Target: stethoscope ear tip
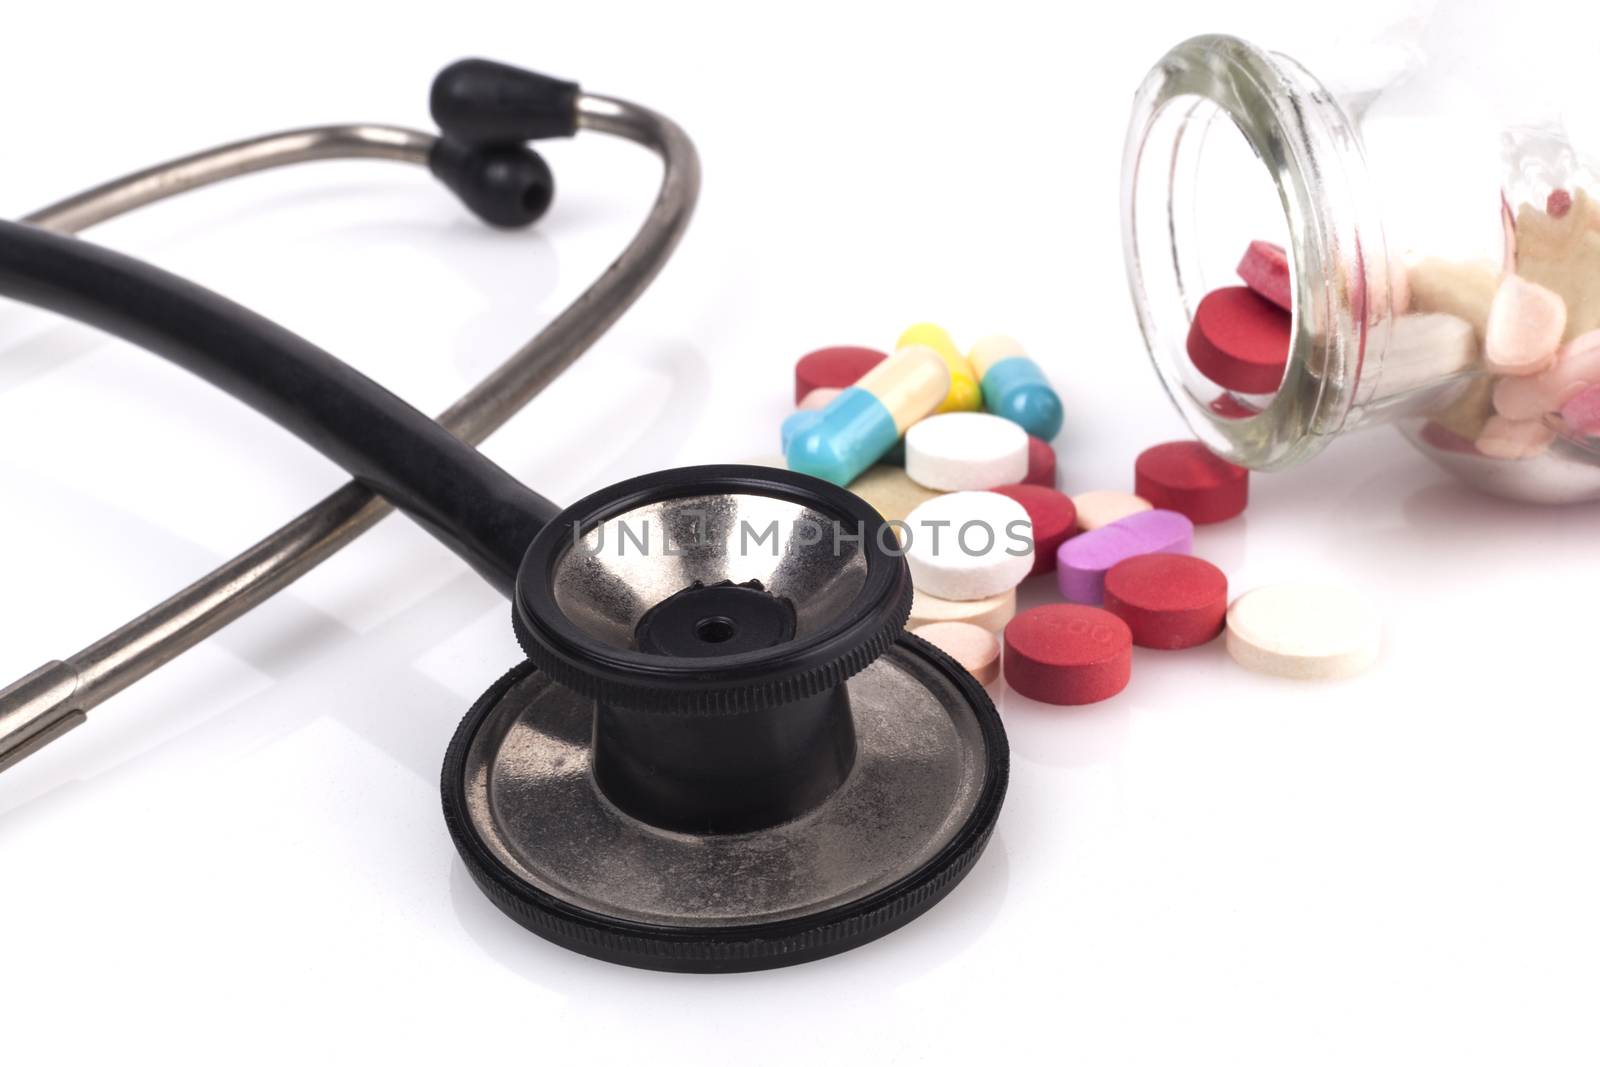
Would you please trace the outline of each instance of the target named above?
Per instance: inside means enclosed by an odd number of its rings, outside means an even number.
[[[435,121],[447,136],[471,145],[496,145],[575,135],[577,128],[578,84],[488,60],[471,58],[452,63],[435,77],[430,96],[430,110]]]
[[[553,174],[542,156],[525,144],[474,146],[444,136],[436,142],[429,155],[429,170],[478,217],[493,226],[504,228],[522,228],[537,222],[551,205],[554,194]]]

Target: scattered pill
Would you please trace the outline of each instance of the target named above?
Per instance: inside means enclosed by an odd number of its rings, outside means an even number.
[[[1031,435],[1048,442],[1054,439],[1061,429],[1064,414],[1061,400],[1038,365],[1014,339],[1001,335],[993,335],[976,342],[968,356],[980,383],[984,408],[991,413],[1015,422]]]
[[[1091,490],[1072,496],[1077,515],[1079,528],[1084,531],[1091,531],[1110,524],[1136,513],[1151,510],[1153,506],[1149,501],[1130,493],[1106,490]]]
[[[1055,705],[1084,705],[1107,699],[1124,690],[1131,676],[1132,634],[1124,621],[1104,609],[1069,604],[1039,606],[1017,616],[1005,627],[1004,675],[1008,685],[1021,696]]]
[[[913,345],[878,364],[819,412],[796,412],[786,420],[785,452],[790,469],[825,479],[838,485],[847,485],[894,447],[903,433],[938,407],[949,388],[949,373],[943,360],[931,349]],[[812,420],[790,432],[788,423],[798,419]]]
[[[1276,244],[1258,240],[1250,243],[1244,256],[1237,268],[1237,273],[1251,290],[1285,311],[1293,312],[1290,268],[1284,249]]]
[[[1245,509],[1248,499],[1248,471],[1216,456],[1197,441],[1180,441],[1153,446],[1138,456],[1135,465],[1135,493],[1157,508],[1180,512],[1197,524],[1214,523],[1236,516]]]
[[[867,502],[886,520],[903,521],[916,507],[941,494],[917,484],[908,477],[903,469],[883,464],[872,466],[846,488]]]
[[[920,590],[914,590],[912,606],[907,624],[907,628],[942,622],[965,622],[978,626],[992,633],[999,633],[1016,614],[1017,596],[1014,588],[993,596],[972,600],[956,601],[933,596]]]
[[[1019,482],[1026,476],[1028,465],[1028,435],[1016,424],[993,415],[977,412],[953,412],[934,415],[915,424],[906,433],[906,472],[915,481],[929,488],[947,491],[986,489]]]
[[[811,392],[820,388],[844,388],[854,385],[870,370],[887,358],[884,353],[874,349],[856,346],[836,346],[816,350],[800,358],[795,365],[795,400],[798,405]]]
[[[915,345],[927,346],[937,352],[945,362],[950,372],[951,382],[950,389],[938,412],[978,411],[983,407],[977,375],[969,360],[962,355],[946,330],[932,323],[920,323],[910,327],[902,333],[896,344],[897,349]]]
[[[1555,440],[1556,431],[1541,418],[1518,420],[1496,415],[1489,418],[1475,441],[1476,450],[1481,454],[1493,458],[1511,460],[1532,459],[1546,452]]]
[[[1051,488],[1056,488],[1056,456],[1053,446],[1038,437],[1028,435],[1028,468],[1023,480],[1027,484],[1039,485]]]
[[[1193,523],[1178,512],[1158,509],[1135,513],[1117,521],[1069,539],[1062,544],[1057,553],[1057,585],[1066,600],[1080,604],[1098,605],[1103,601],[1105,573],[1112,567],[1126,559],[1153,553],[1189,553],[1192,549]]]
[[[1034,546],[1034,564],[1029,576],[1053,571],[1056,566],[1056,554],[1061,544],[1078,531],[1076,509],[1071,498],[1053,488],[1024,484],[997,487],[994,491],[1014,499],[1024,507],[1031,521]]]
[[[1485,360],[1492,371],[1510,375],[1535,375],[1551,366],[1560,347],[1567,321],[1566,305],[1560,296],[1548,289],[1514,274],[1506,274],[1497,289],[1490,307],[1485,334]]]
[[[1547,214],[1554,218],[1562,218],[1570,211],[1573,201],[1570,192],[1564,189],[1556,189],[1551,192],[1547,198],[1546,207]]]
[[[806,411],[821,410],[842,392],[843,388],[822,387],[811,390],[797,405],[797,410]]]
[[[982,627],[964,622],[938,622],[924,625],[911,630],[915,635],[938,647],[964,668],[983,685],[988,686],[1000,678],[1001,645],[995,635]]]
[[[1207,561],[1189,555],[1161,553],[1128,558],[1107,570],[1104,581],[1104,607],[1128,623],[1135,645],[1161,649],[1183,649],[1206,643],[1222,633],[1228,606],[1228,583],[1222,571]]]
[[[1227,389],[1252,394],[1272,394],[1282,381],[1291,345],[1291,315],[1247,287],[1223,287],[1206,294],[1197,306],[1187,339],[1187,351],[1195,367],[1209,380]]]
[[[1381,646],[1381,623],[1375,610],[1363,597],[1340,585],[1291,583],[1258,588],[1239,597],[1228,610],[1226,622],[1226,645],[1231,656],[1244,667],[1257,672],[1307,680],[1342,678],[1357,674],[1375,663]]]
[[[1592,385],[1600,384],[1600,329],[1580,335],[1562,347],[1553,366],[1534,376],[1500,378],[1494,384],[1493,403],[1497,413],[1512,419],[1531,419],[1561,411],[1569,401]]]
[[[991,492],[966,491],[941,495],[916,507],[905,521],[905,557],[916,589],[950,600],[974,600],[993,596],[1013,588],[1028,575],[1033,565],[1030,523],[1026,509],[1014,499]]]

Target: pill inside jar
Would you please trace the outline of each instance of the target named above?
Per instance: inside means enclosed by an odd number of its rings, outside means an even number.
[[[1235,38],[1212,36],[1182,42],[1155,65],[1136,95],[1124,162],[1124,243],[1135,304],[1151,356],[1170,395],[1202,442],[1229,461],[1261,471],[1292,467],[1352,429],[1387,423],[1449,473],[1495,495],[1548,504],[1600,498],[1600,202],[1600,170],[1589,153],[1600,151],[1600,101],[1584,83],[1592,64],[1572,63],[1565,92],[1560,63],[1514,64],[1488,81],[1479,75],[1483,55],[1550,55],[1548,32],[1519,52],[1508,36],[1533,31],[1461,5],[1390,30],[1353,64],[1349,50],[1290,57]],[[1600,31],[1600,13],[1584,11],[1559,36],[1592,41]]]

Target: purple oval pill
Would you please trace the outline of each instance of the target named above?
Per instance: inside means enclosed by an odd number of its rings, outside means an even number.
[[[1103,601],[1105,572],[1127,558],[1154,553],[1191,554],[1194,523],[1176,511],[1156,509],[1136,513],[1067,540],[1057,551],[1057,576],[1059,589],[1067,601],[1098,606]]]

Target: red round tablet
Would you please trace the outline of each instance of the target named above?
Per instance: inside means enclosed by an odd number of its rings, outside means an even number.
[[[1135,463],[1135,494],[1148,501],[1156,508],[1180,512],[1196,524],[1219,522],[1240,514],[1248,502],[1248,471],[1216,456],[1197,441],[1181,441],[1154,446],[1140,454]]]
[[[1026,484],[1056,488],[1056,455],[1052,446],[1047,442],[1030,434],[1028,441],[1028,470],[1022,481]]]
[[[1115,695],[1125,688],[1131,675],[1132,639],[1130,628],[1120,618],[1100,608],[1073,604],[1054,604],[1033,608],[1015,617],[1005,628],[1003,672],[1009,686],[1024,697],[1055,705],[1078,705],[1094,703]]]
[[[1056,553],[1062,543],[1076,532],[1077,522],[1076,508],[1071,498],[1055,489],[1032,484],[1017,484],[997,488],[992,491],[1011,498],[1023,506],[1031,520],[1035,560],[1030,576],[1056,570]]]
[[[1244,393],[1263,394],[1275,392],[1282,379],[1291,344],[1291,315],[1247,287],[1225,287],[1206,294],[1197,307],[1186,345],[1192,363],[1208,379],[1220,386]]]
[[[1110,567],[1105,576],[1105,609],[1123,619],[1129,627],[1134,644],[1157,649],[1183,649],[1206,643],[1222,633],[1228,604],[1228,583],[1222,571],[1207,561],[1188,555],[1157,553],[1129,558]]]
[[[836,346],[813,351],[800,358],[795,365],[795,403],[799,404],[812,390],[819,388],[845,388],[853,385],[874,366],[887,358],[883,352],[870,348],[851,346]]]

